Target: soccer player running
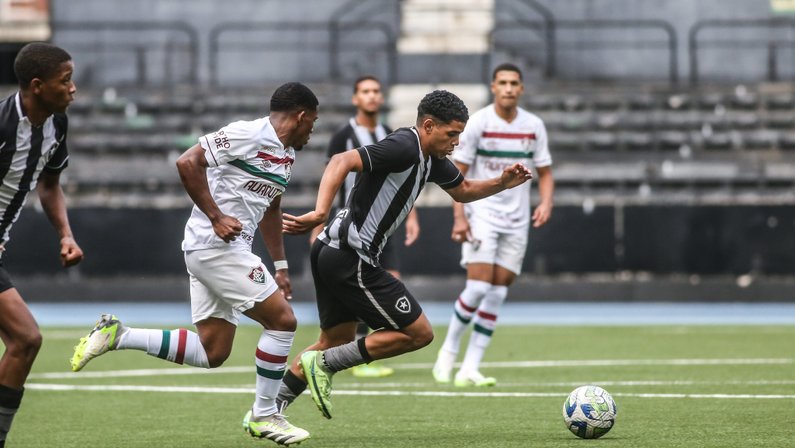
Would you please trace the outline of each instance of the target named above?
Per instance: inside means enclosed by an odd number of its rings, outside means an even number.
[[[521,187],[469,204],[453,203],[454,219],[452,239],[463,246],[461,265],[467,269],[467,284],[456,301],[447,334],[432,371],[435,380],[440,383],[449,383],[463,333],[472,322],[473,330],[461,368],[455,375],[454,382],[455,386],[492,386],[496,384],[496,378],[483,376],[479,370],[480,362],[492,338],[500,308],[507,295],[507,290],[520,272],[527,245],[530,223],[530,181]],[[517,105],[524,89],[521,70],[513,64],[501,64],[494,70],[491,90],[494,96],[494,103],[474,113],[461,136],[460,143],[453,154],[453,160],[460,171],[470,179],[488,178],[517,162],[528,165],[532,162],[538,173],[540,202],[532,214],[532,227],[540,227],[550,219],[552,209],[554,184],[545,126],[540,118]]]
[[[72,79],[74,68],[71,56],[64,49],[45,43],[31,43],[21,49],[14,62],[14,71],[19,83],[19,91],[0,102],[0,240],[0,258],[8,242],[11,228],[18,218],[27,195],[31,190],[36,189],[43,209],[60,238],[60,256],[63,267],[70,267],[83,260],[83,252],[75,241],[68,220],[63,191],[60,185],[60,174],[69,161],[66,142],[67,126],[66,110],[74,98],[76,87]],[[20,294],[13,284],[0,259],[0,336],[6,348],[0,361],[0,447],[4,447],[6,438],[23,396],[25,382],[42,343],[42,337],[35,320]]]
[[[292,425],[277,411],[275,400],[293,341],[297,323],[290,304],[291,286],[284,251],[282,232],[281,196],[289,181],[296,152],[307,143],[318,115],[318,100],[312,91],[301,83],[291,82],[277,88],[270,100],[270,115],[253,121],[234,122],[214,133],[201,137],[198,143],[181,155],[176,164],[183,184],[195,204],[186,226],[182,246],[189,275],[192,317],[197,331],[140,329],[123,326],[115,316],[104,314],[92,331],[79,342],[72,359],[72,370],[79,371],[93,358],[111,350],[135,349],[175,363],[207,368],[220,367],[230,354],[237,325],[242,314],[264,326],[255,351],[256,391],[253,407],[244,417],[243,428],[254,437],[266,438],[287,446],[309,438],[309,432]],[[251,252],[251,245],[258,228],[275,266],[275,278],[271,276],[259,257]]]
[[[370,145],[385,138],[392,131],[379,121],[379,111],[385,101],[380,81],[372,75],[366,75],[355,80],[353,88],[352,104],[356,107],[356,114],[332,137],[328,149],[329,160],[336,154],[344,152],[350,149]],[[388,272],[400,280],[400,261],[394,240],[388,238],[379,258],[380,265]],[[383,377],[391,375],[395,370],[376,362],[354,366],[350,372],[357,377]],[[405,246],[411,246],[419,237],[420,227],[416,210],[412,208],[405,221]],[[339,209],[344,208],[346,200],[355,183],[357,172],[352,172],[347,175],[338,195],[339,199]],[[361,320],[357,327],[357,338],[366,336],[369,332],[369,327]],[[311,243],[325,226],[321,225],[312,230]]]
[[[332,417],[331,384],[334,373],[370,361],[392,357],[419,349],[429,344],[433,338],[432,328],[419,304],[401,281],[385,271],[379,263],[379,256],[386,241],[408,214],[426,182],[435,182],[457,201],[470,202],[522,184],[532,177],[530,171],[519,162],[505,168],[498,177],[486,180],[466,180],[446,156],[451,154],[468,119],[468,112],[462,101],[450,92],[438,90],[425,96],[419,104],[416,127],[399,129],[379,142],[335,155],[330,161],[322,177],[315,210],[301,216],[283,215],[285,233],[296,234],[308,232],[327,219],[333,199],[348,174],[353,171],[360,173],[344,207],[328,224],[312,247],[311,264],[316,291],[321,331],[319,339],[294,360],[284,377],[277,401],[282,409],[309,387],[314,402],[325,417]],[[363,338],[354,339],[358,318],[377,330]]]

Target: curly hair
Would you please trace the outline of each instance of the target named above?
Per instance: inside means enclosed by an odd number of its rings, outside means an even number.
[[[319,103],[317,98],[313,92],[306,86],[298,82],[289,82],[277,88],[270,98],[270,112],[280,112],[278,111],[288,112],[300,109],[307,109],[316,110]]]
[[[44,42],[34,42],[26,45],[20,50],[15,59],[14,64],[14,71],[20,87],[24,89],[28,88],[32,80],[37,78],[43,81],[45,81],[56,75],[62,63],[72,60],[70,54],[61,48]]]
[[[445,90],[436,90],[427,94],[420,102],[418,107],[417,124],[420,124],[423,119],[428,116],[432,117],[436,120],[445,123],[449,123],[453,121],[467,122],[469,117],[467,108],[461,99],[454,94]]]

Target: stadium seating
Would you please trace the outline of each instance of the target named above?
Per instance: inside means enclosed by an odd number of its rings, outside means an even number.
[[[557,85],[537,93],[529,87],[522,104],[546,122],[551,150],[556,164],[555,173],[563,197],[575,197],[585,191],[621,192],[637,197],[641,185],[650,186],[652,194],[665,188],[684,188],[693,191],[725,191],[728,187],[763,194],[769,186],[793,188],[795,176],[783,175],[795,165],[795,96],[776,87],[767,93],[768,86],[745,87],[725,86],[693,91],[650,90],[647,85],[639,89],[596,86],[584,91],[578,86]],[[81,91],[75,104],[70,108],[71,131],[70,142],[74,168],[69,170],[72,194],[90,196],[102,191],[131,192],[138,195],[170,193],[185,201],[173,164],[177,156],[196,141],[197,137],[237,119],[252,119],[266,114],[267,88],[261,91],[239,90],[209,91],[205,89],[180,89],[172,91]],[[321,97],[321,114],[307,150],[301,152],[293,172],[292,189],[303,193],[309,206],[325,163],[325,148],[334,130],[343,124],[351,112],[347,86],[323,85],[316,89]],[[756,167],[751,176],[745,169],[750,165]]]

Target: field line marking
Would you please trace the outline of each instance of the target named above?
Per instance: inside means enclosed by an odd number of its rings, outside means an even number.
[[[60,391],[98,391],[102,392],[113,391],[187,393],[250,394],[255,392],[255,388],[249,387],[214,387],[192,386],[153,386],[131,385],[77,385],[55,384],[27,383],[25,388],[33,390]],[[569,393],[565,392],[461,392],[435,391],[386,391],[364,390],[335,390],[334,395],[361,396],[397,396],[498,398],[566,397]],[[795,394],[684,394],[680,393],[662,394],[640,393],[613,393],[617,397],[654,398],[730,399],[795,399]]]
[[[482,368],[535,368],[556,367],[619,366],[652,365],[692,366],[703,365],[765,365],[794,364],[795,360],[791,358],[732,358],[728,359],[669,359],[605,360],[562,360],[528,361],[488,362],[481,363]],[[109,371],[87,372],[50,372],[34,373],[29,375],[28,379],[65,379],[120,377],[134,377],[168,375],[216,374],[231,373],[247,373],[255,370],[253,366],[220,367],[215,369],[208,369],[184,367],[152,369],[113,370]],[[433,368],[433,363],[406,363],[404,364],[390,364],[390,366],[399,369],[429,369]],[[460,362],[455,365],[460,366]]]

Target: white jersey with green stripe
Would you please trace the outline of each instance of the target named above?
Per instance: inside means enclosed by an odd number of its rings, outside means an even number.
[[[470,166],[465,177],[473,179],[486,179],[500,176],[504,168],[521,161],[526,166],[544,167],[552,164],[544,123],[539,117],[519,107],[517,115],[510,123],[497,115],[493,103],[471,115],[461,136],[460,141],[452,156],[455,161]],[[530,195],[531,181],[520,186],[465,205],[466,216],[476,216],[490,223],[498,230],[510,231],[528,227],[530,223]]]
[[[205,151],[205,157],[208,163],[207,178],[211,195],[222,212],[239,220],[243,227],[241,235],[229,244],[250,250],[259,223],[273,199],[284,192],[290,178],[292,165],[295,159],[295,149],[283,146],[267,116],[253,121],[240,121],[234,122],[213,133],[201,137],[198,142]],[[182,249],[186,251],[227,246],[216,234],[208,217],[195,205],[185,228]]]

